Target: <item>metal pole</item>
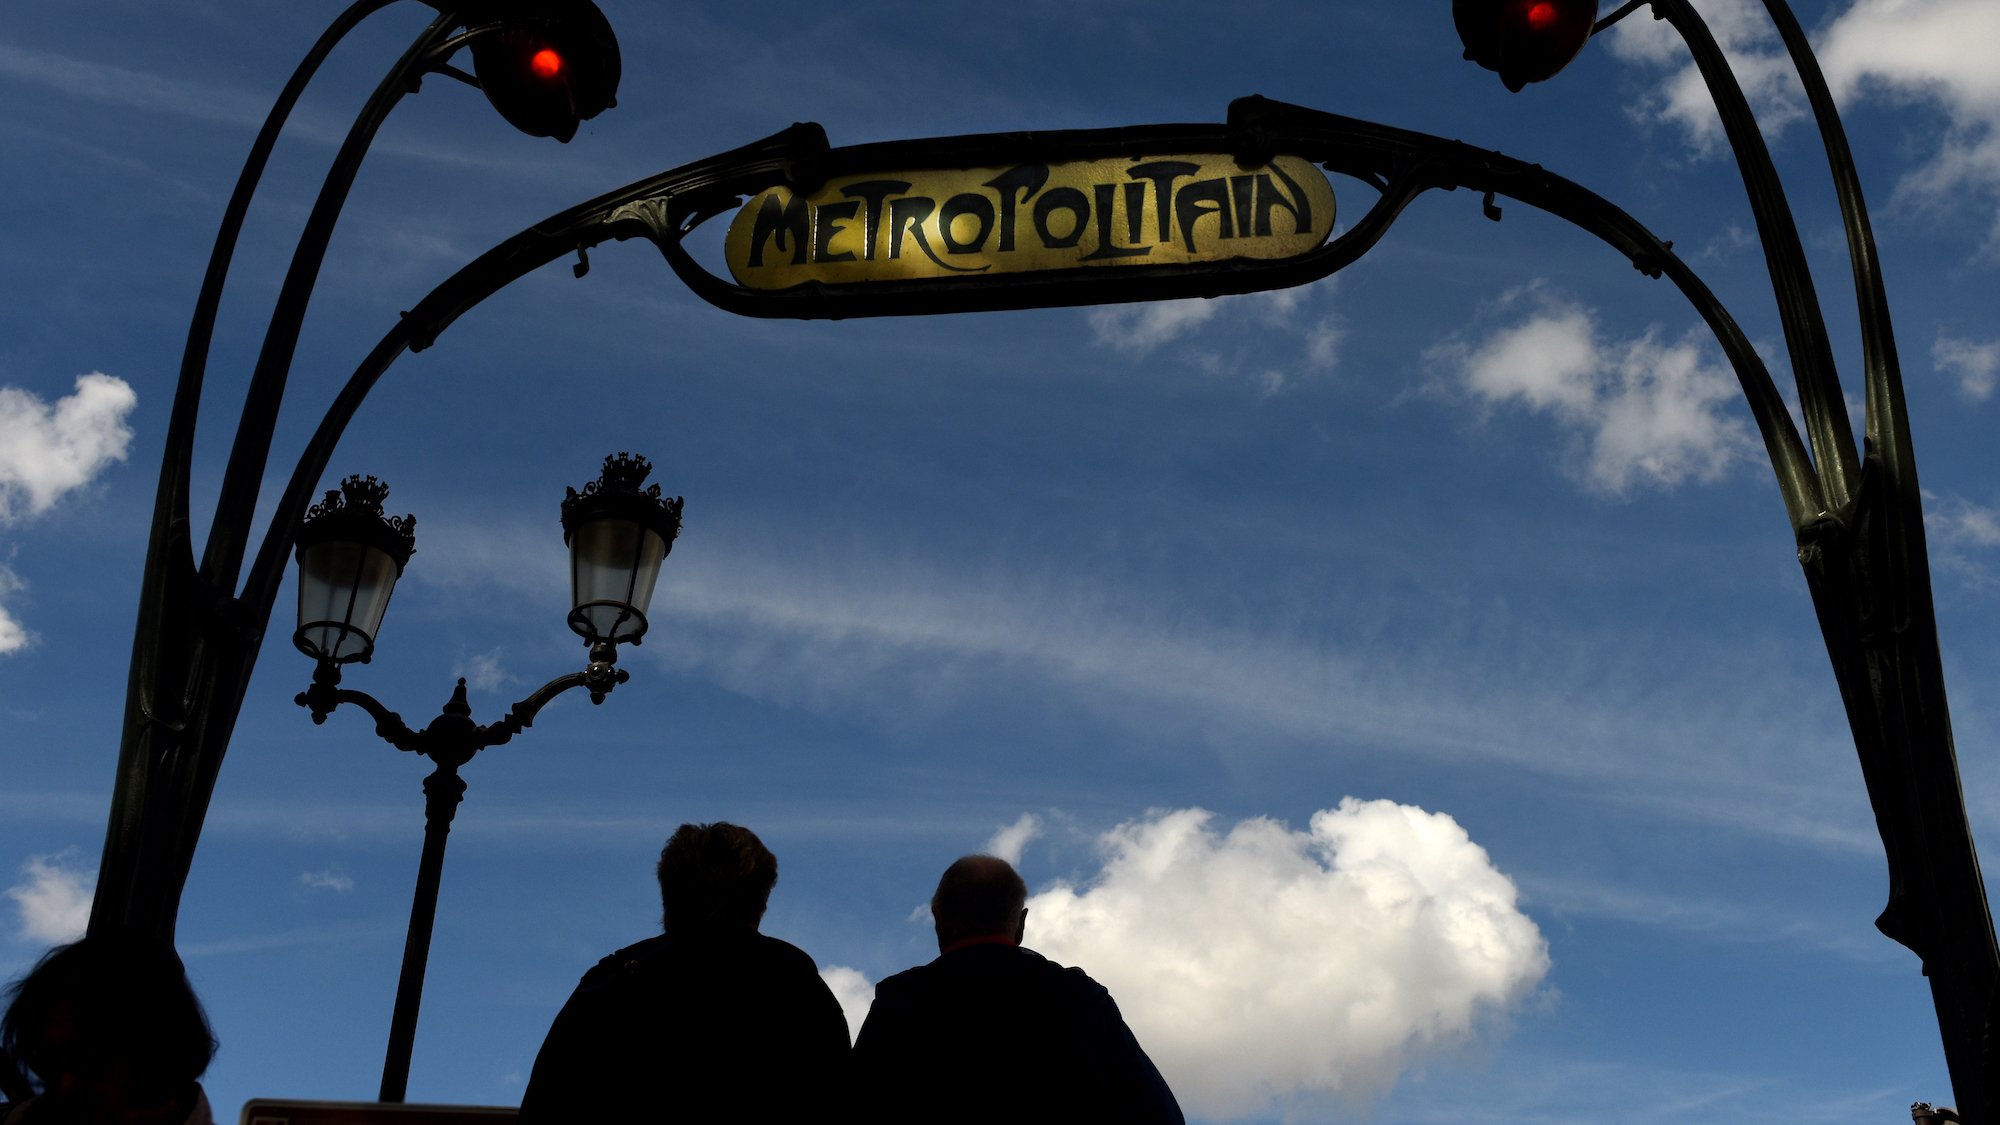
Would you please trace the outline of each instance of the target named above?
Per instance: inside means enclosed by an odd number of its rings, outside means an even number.
[[[294,266],[268,327],[266,346],[248,394],[212,524],[208,558],[198,571],[188,513],[189,463],[209,335],[237,229],[276,133],[303,85],[340,35],[379,6],[366,0],[349,9],[306,58],[279,101],[252,151],[223,224],[191,325],[166,445],[134,636],[118,769],[91,917],[91,928],[126,928],[172,940],[182,892],[214,786],[268,621],[270,604],[235,598],[236,581],[293,344],[335,219],[374,133],[451,32],[457,17],[441,15],[417,38],[375,92],[336,158],[294,256]]]
[[[446,759],[425,780],[425,836],[395,1000],[379,1098],[381,1102],[401,1103],[405,1097],[415,1034],[441,882],[442,866],[451,823],[467,787],[457,771],[458,762]]]
[[[1744,178],[1790,338],[1801,401],[1832,510],[1799,531],[1799,554],[1850,725],[1888,865],[1889,901],[1875,923],[1879,931],[1918,954],[1929,983],[1958,1110],[1968,1122],[1990,1123],[2000,1116],[2000,1063],[1989,1044],[1991,1015],[2000,991],[2000,950],[1964,803],[1946,695],[1915,458],[1885,288],[1858,176],[1836,106],[1811,48],[1786,0],[1764,1],[1806,92],[1835,186],[1846,230],[1862,335],[1867,444],[1858,472],[1842,482],[1851,448],[1851,427],[1784,195],[1757,126],[1721,51],[1687,0],[1654,0],[1655,9],[1681,33],[1710,89]]]

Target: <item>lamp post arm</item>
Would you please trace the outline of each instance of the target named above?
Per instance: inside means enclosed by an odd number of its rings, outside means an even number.
[[[503,744],[530,726],[539,712],[556,697],[576,687],[587,688],[594,704],[600,703],[616,686],[629,681],[629,672],[616,666],[616,645],[601,641],[592,647],[591,660],[584,669],[554,678],[511,707],[503,718],[489,725],[472,722],[465,678],[460,678],[438,717],[421,730],[412,729],[399,714],[366,692],[342,687],[340,665],[324,660],[317,661],[311,685],[295,696],[294,703],[310,711],[315,724],[323,724],[327,716],[344,703],[358,706],[374,718],[376,735],[398,749],[416,753],[454,770],[471,760],[480,750]]]
[[[1688,0],[1653,0],[1655,15],[1668,21],[1685,41],[1722,120],[1724,130],[1744,182],[1774,290],[1807,431],[1827,498],[1836,511],[1845,507],[1857,491],[1860,464],[1821,309],[1790,206],[1753,113],[1719,45]]]

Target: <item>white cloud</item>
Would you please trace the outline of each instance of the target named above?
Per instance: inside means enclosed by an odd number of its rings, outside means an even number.
[[[341,894],[354,889],[354,880],[346,874],[331,868],[320,872],[302,872],[300,878],[301,884],[309,888],[331,890]]]
[[[28,515],[43,513],[64,494],[85,484],[110,463],[124,459],[133,433],[124,421],[136,404],[136,394],[125,381],[98,372],[77,376],[73,393],[50,405],[23,389],[0,386],[0,524],[15,520],[24,506]]]
[[[1933,360],[1939,372],[1953,374],[1958,378],[1960,390],[1965,398],[1977,402],[1990,398],[2000,377],[2000,339],[1983,343],[1950,337],[1940,333],[1934,341],[1932,351]]]
[[[22,881],[7,889],[6,895],[15,902],[19,915],[19,934],[24,941],[53,944],[74,941],[82,936],[88,924],[94,890],[95,872],[78,865],[74,848],[54,855],[30,857],[21,867]]]
[[[1818,51],[1836,96],[1850,99],[1872,92],[1936,105],[1946,116],[1951,126],[1934,134],[1936,147],[1930,159],[1904,177],[1898,188],[1906,197],[1943,205],[1962,191],[1984,196],[1995,211],[1987,250],[2000,249],[2000,69],[1992,65],[1991,44],[2000,40],[2000,7],[1989,0],[1859,0],[1827,29]]]
[[[1670,488],[1688,480],[1715,481],[1756,448],[1744,421],[1720,412],[1739,398],[1736,380],[1725,368],[1705,364],[1700,332],[1692,332],[1677,342],[1661,343],[1656,331],[1626,342],[1601,342],[1591,313],[1530,288],[1511,292],[1501,300],[1503,309],[1528,299],[1539,305],[1526,319],[1473,345],[1460,341],[1434,348],[1428,358],[1446,368],[1475,397],[1487,403],[1519,402],[1534,411],[1550,414],[1572,431],[1576,442],[1567,468],[1591,489],[1614,496],[1629,492],[1637,482]]]
[[[1836,99],[1845,107],[1873,95],[1934,105],[1945,115],[1949,127],[1932,132],[1932,155],[1903,178],[1898,191],[1909,201],[1943,205],[1963,193],[1986,197],[1994,212],[1988,252],[2000,247],[2000,69],[1992,66],[1990,45],[2000,38],[2000,7],[1989,0],[1857,0],[1826,27],[1814,47]],[[1763,129],[1773,135],[1808,117],[1796,76],[1762,6],[1747,0],[1706,0],[1701,13],[1735,69]],[[1611,49],[1628,60],[1678,69],[1634,112],[1681,127],[1702,152],[1720,152],[1722,131],[1711,100],[1676,33],[1663,21],[1634,17],[1620,22],[1612,36]]]
[[[1790,123],[1805,119],[1808,111],[1776,32],[1762,6],[1753,0],[1704,0],[1699,12],[1734,72],[1764,131],[1773,135]],[[1620,58],[1659,67],[1678,67],[1671,77],[1658,85],[1634,111],[1641,118],[1654,118],[1681,128],[1703,154],[1721,153],[1724,140],[1721,122],[1711,97],[1682,40],[1669,24],[1641,12],[1620,22],[1613,31],[1609,48]]]
[[[830,966],[821,970],[820,974],[839,1003],[848,1026],[851,1040],[857,1037],[873,1001],[874,987],[864,974],[852,968],[841,966]]]
[[[4,605],[0,603],[0,656],[27,648],[36,639]],[[15,573],[4,565],[0,565],[0,600],[22,589],[24,584]]]
[[[1058,962],[1080,966],[1108,987],[1185,1107],[1200,1115],[1232,1117],[1300,1106],[1332,1096],[1354,1104],[1382,1095],[1405,1069],[1427,1054],[1464,1043],[1532,992],[1550,967],[1546,944],[1534,923],[1517,908],[1515,887],[1450,816],[1390,802],[1348,799],[1314,815],[1304,833],[1259,817],[1219,834],[1203,809],[1156,812],[1103,835],[1104,868],[1081,886],[1060,882],[1031,898],[1027,943]]]
[[[998,830],[982,851],[1005,860],[1010,864],[1018,865],[1027,843],[1041,834],[1042,824],[1041,818],[1032,813],[1025,813],[1012,824]]]

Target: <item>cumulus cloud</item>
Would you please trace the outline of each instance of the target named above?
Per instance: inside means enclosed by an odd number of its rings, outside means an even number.
[[[1950,337],[1940,333],[1933,343],[1932,356],[1937,369],[1958,379],[1960,392],[1965,398],[1977,402],[1990,398],[2000,375],[2000,339],[1982,343]]]
[[[73,941],[82,936],[88,924],[94,890],[95,872],[81,866],[72,848],[58,854],[31,857],[19,868],[23,879],[6,890],[7,897],[13,900],[18,912],[19,936],[25,941],[51,944]]]
[[[74,392],[51,405],[26,390],[0,386],[0,524],[46,511],[64,494],[87,483],[108,464],[124,459],[133,433],[124,421],[136,404],[136,394],[125,381],[99,372],[76,376]]]
[[[1336,370],[1346,332],[1341,318],[1329,306],[1333,285],[1322,284],[1248,295],[1097,307],[1085,314],[1096,343],[1139,361],[1162,351],[1175,362],[1209,375],[1246,381],[1267,396],[1281,391],[1299,379]]]
[[[1011,864],[1019,865],[1025,845],[1042,833],[1042,819],[1033,813],[1025,813],[1012,824],[998,830],[983,849],[985,853],[1001,858]]]
[[[1552,416],[1574,434],[1568,469],[1580,481],[1601,494],[1622,495],[1641,482],[1669,488],[1688,480],[1715,481],[1756,447],[1744,421],[1721,413],[1740,393],[1735,378],[1726,368],[1707,364],[1699,330],[1672,342],[1662,342],[1657,331],[1623,342],[1601,341],[1594,317],[1586,309],[1558,301],[1533,288],[1511,292],[1501,302],[1503,309],[1530,300],[1536,305],[1526,318],[1475,343],[1455,341],[1431,350],[1428,359],[1444,368],[1465,391],[1487,404],[1516,403]]]
[[[1279,1110],[1289,1115],[1331,1096],[1354,1105],[1385,1093],[1403,1071],[1427,1054],[1464,1043],[1532,992],[1550,967],[1546,941],[1517,905],[1516,888],[1450,816],[1396,803],[1350,799],[1313,815],[1305,832],[1266,818],[1245,820],[1223,834],[1204,810],[1157,811],[1102,835],[1103,868],[1083,883],[1059,882],[1030,898],[1029,944],[1059,962],[1081,966],[1106,986],[1188,1110],[1205,1116],[1236,1117]]]
[[[857,1038],[873,1000],[874,985],[857,969],[841,966],[828,966],[819,973],[839,1003],[847,1023],[851,1039]]]

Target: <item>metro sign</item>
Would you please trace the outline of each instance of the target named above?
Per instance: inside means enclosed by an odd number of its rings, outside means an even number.
[[[1303,158],[1280,155],[1248,168],[1229,155],[1207,153],[853,174],[835,177],[804,196],[779,185],[753,195],[735,216],[725,239],[725,260],[736,283],[752,290],[779,290],[810,282],[843,285],[1078,270],[1295,258],[1320,246],[1333,230],[1336,197],[1325,175]]]

